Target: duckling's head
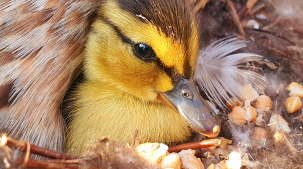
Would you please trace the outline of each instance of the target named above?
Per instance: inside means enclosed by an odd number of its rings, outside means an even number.
[[[116,85],[121,90],[132,94],[146,101],[156,101],[159,92],[165,92],[173,89],[177,75],[189,79],[194,69],[198,47],[198,35],[194,17],[186,10],[190,9],[189,5],[186,1],[146,0],[127,0],[129,1],[120,0],[114,1],[110,0],[103,4],[96,20],[93,24],[86,51],[85,69],[88,80],[105,81]]]
[[[147,114],[149,110],[159,111],[161,106],[170,107],[175,110],[176,118],[180,118],[179,112],[188,125],[203,134],[210,136],[217,136],[219,132],[219,121],[200,97],[191,78],[194,73],[199,43],[199,37],[194,15],[190,4],[188,0],[107,0],[102,4],[97,16],[91,28],[91,32],[88,37],[84,65],[84,71],[86,84],[79,88],[81,90],[76,97],[82,97],[83,101],[76,103],[81,106],[88,100],[92,100],[96,93],[95,101],[105,100],[105,96],[116,97],[116,95],[109,95],[110,90],[123,96],[116,100],[116,105],[104,101],[98,105],[90,103],[93,107],[99,106],[104,108],[95,108],[92,110],[81,109],[77,111],[86,111],[73,113],[77,116],[92,111],[97,111],[104,112],[116,106],[121,102],[129,102],[125,105],[131,105],[136,101],[145,105],[146,109],[142,111],[142,105],[135,105],[129,114]],[[115,115],[102,115],[103,119],[116,121],[116,125],[122,125],[122,122],[117,122]],[[84,91],[90,87],[97,89],[83,99],[83,95],[88,92]],[[79,121],[72,124],[73,128],[82,122]],[[178,121],[178,119],[169,119],[173,123]],[[129,121],[130,125],[136,126],[135,122]],[[168,114],[172,112],[160,112],[160,114]],[[157,128],[157,126],[145,126],[152,128]],[[123,118],[127,119],[125,113],[123,113]],[[160,116],[155,118],[161,121]],[[118,108],[121,112],[125,109]],[[104,91],[98,94],[97,91]]]

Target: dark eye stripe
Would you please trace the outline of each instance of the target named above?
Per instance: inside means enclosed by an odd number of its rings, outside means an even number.
[[[156,57],[156,53],[155,55],[155,59],[152,60],[153,62],[169,76],[172,78],[173,84],[175,80],[174,80],[177,74],[177,73],[173,67],[167,67],[162,63],[160,59]],[[134,46],[136,43],[129,38],[124,35],[119,28],[107,19],[105,18],[98,18],[103,21],[114,29],[115,31],[124,43],[126,43],[130,44]]]
[[[115,31],[124,43],[127,43],[133,46],[133,50],[135,55],[142,60],[150,62],[151,61],[158,59],[156,56],[156,55],[152,49],[152,48],[147,45],[143,43],[136,43],[122,33],[120,29],[115,25],[107,19],[106,18],[102,18],[103,21],[114,29]],[[149,47],[152,51],[153,52],[153,56],[151,58],[145,57],[144,58],[142,51],[141,53],[137,45],[137,44],[139,45],[142,44],[140,45],[145,45]]]
[[[115,31],[124,43],[128,43],[133,45],[134,44],[136,43],[129,38],[124,35],[119,28],[107,19],[105,18],[100,19],[103,21],[114,29]]]

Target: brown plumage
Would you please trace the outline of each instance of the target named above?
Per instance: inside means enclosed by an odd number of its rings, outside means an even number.
[[[26,0],[14,1],[6,0],[0,2],[0,99],[0,132],[5,132],[10,136],[18,139],[31,141],[31,143],[61,151],[63,138],[64,126],[63,119],[60,113],[60,105],[64,95],[74,77],[75,71],[81,62],[82,58],[82,53],[89,28],[92,19],[92,15],[98,7],[100,2],[91,0],[73,1],[45,0],[38,0],[32,1]]]

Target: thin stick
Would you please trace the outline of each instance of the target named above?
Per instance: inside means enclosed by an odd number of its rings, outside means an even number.
[[[241,23],[239,17],[235,8],[234,7],[233,3],[229,0],[223,0],[227,3],[228,9],[229,11],[232,16],[232,18],[234,22],[237,26],[239,31],[242,36],[245,36],[245,33]]]
[[[23,165],[27,164],[27,163],[30,157],[30,143],[28,142],[26,142],[26,143],[25,147],[26,145],[25,156],[23,162],[22,166]]]
[[[268,47],[268,49],[273,51],[278,54],[283,56],[286,57],[288,56],[287,53],[284,52],[279,50],[280,49],[277,49],[272,47]]]
[[[207,139],[209,140],[197,141],[199,142],[194,142],[183,144],[178,145],[170,147],[168,150],[168,152],[177,152],[188,149],[199,149],[207,147],[218,146],[226,146],[226,144],[231,144],[231,140],[225,139]]]
[[[74,169],[78,169],[79,167],[75,165],[73,166],[68,165],[70,164],[66,164],[65,165],[66,161],[70,161],[68,160],[44,160],[32,159],[28,159],[27,163],[25,165],[21,165],[27,168],[45,168],[50,169],[54,168],[59,169],[57,168]],[[23,159],[18,159],[14,161],[14,163],[21,164],[23,163]]]
[[[69,160],[77,158],[77,157],[65,154],[66,153],[57,152],[53,150],[48,149],[36,146],[37,145],[29,144],[30,152],[30,154],[40,155],[41,156],[56,159],[64,159]],[[6,145],[11,148],[19,148],[21,152],[26,152],[27,148],[27,142],[21,142],[8,137],[7,136],[7,141]]]
[[[80,168],[77,166],[81,165],[81,160],[85,160],[83,159],[76,159],[77,157],[58,152],[33,145],[28,142],[23,142],[10,138],[5,135],[3,135],[0,139],[0,147],[10,150],[13,149],[18,149],[22,152],[25,152],[25,157],[23,158],[13,159],[13,160],[9,157],[10,158],[5,158],[7,161],[9,167],[11,163],[12,164],[17,165],[28,168],[64,168],[73,169]],[[46,159],[48,160],[40,159],[34,159],[30,158],[30,154],[34,154],[39,155],[43,157],[53,158],[55,159]],[[9,152],[8,155],[10,154]]]
[[[285,37],[282,36],[277,33],[269,31],[262,29],[256,29],[252,28],[252,30],[264,33],[270,34],[277,37],[278,38],[280,38],[295,46],[297,44],[293,42]]]
[[[248,14],[250,13],[252,9],[258,1],[259,0],[248,0],[246,4],[246,8],[249,10],[245,13]]]
[[[257,12],[262,9],[266,6],[263,2],[262,4],[256,6],[251,10],[250,14],[253,15]]]
[[[194,9],[194,13],[196,14],[200,9],[205,7],[205,5],[210,1],[208,0],[199,0],[195,6]]]

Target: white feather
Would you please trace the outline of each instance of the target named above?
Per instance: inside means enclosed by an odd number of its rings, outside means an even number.
[[[250,84],[254,87],[257,92],[261,92],[260,86],[264,86],[266,82],[266,78],[264,76],[252,71],[245,69],[247,68],[245,64],[248,62],[260,60],[264,57],[253,53],[234,53],[240,49],[246,47],[245,41],[240,40],[235,37],[229,37],[217,41],[208,46],[205,50],[201,50],[197,59],[197,63],[195,72],[194,79],[198,86],[207,96],[210,100],[222,108],[226,108],[225,101],[228,101],[232,97],[243,100],[245,98],[238,88],[246,84]]]

